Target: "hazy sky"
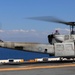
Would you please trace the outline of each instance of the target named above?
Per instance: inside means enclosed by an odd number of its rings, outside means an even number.
[[[1,28],[0,33],[1,31],[0,37],[5,40],[14,41],[19,41],[34,42],[47,42],[47,35],[53,32],[54,32],[55,28],[56,29],[62,30],[63,33],[64,29],[66,31],[69,27],[65,25],[61,24],[52,23],[40,21],[26,19],[24,18],[30,17],[45,16],[54,16],[66,21],[75,21],[75,0],[0,0],[0,30]]]

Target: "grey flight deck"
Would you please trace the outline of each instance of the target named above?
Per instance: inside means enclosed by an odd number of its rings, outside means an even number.
[[[69,66],[71,67],[67,66],[69,67],[61,67],[57,68],[59,67],[55,68],[47,68],[39,69],[41,68],[37,69],[23,70],[19,70],[5,71],[0,71],[0,75],[75,75],[75,65],[73,62],[71,65],[73,64],[74,66]],[[47,64],[41,64],[27,65],[28,66],[32,66],[30,67],[35,66],[46,66],[55,65],[56,66],[57,65],[57,66],[62,64],[60,63],[61,64],[53,64],[47,63],[49,64],[45,63]],[[10,66],[6,65],[8,66],[0,66],[4,68],[4,67],[7,68],[12,68],[10,67],[14,68],[13,67],[17,68],[22,67],[26,67],[26,65],[16,65],[18,66],[14,65],[8,65]],[[63,63],[62,63],[63,65],[65,64]]]
[[[0,72],[0,75],[75,75],[75,67],[70,67],[66,68],[62,68],[48,69],[39,69],[33,70],[19,71],[10,71],[4,72]]]

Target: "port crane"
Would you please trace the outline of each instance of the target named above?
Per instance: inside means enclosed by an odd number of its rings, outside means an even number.
[[[37,52],[49,54],[53,56],[57,56],[63,58],[61,57],[66,58],[75,58],[75,33],[74,28],[75,26],[75,22],[69,22],[63,21],[54,17],[48,16],[44,16],[46,17],[32,17],[27,19],[29,19],[40,20],[45,21],[58,23],[63,24],[70,26],[70,34],[68,35],[56,35],[52,34],[48,35],[48,40],[49,44],[36,43],[24,42],[18,42],[4,41],[0,40],[0,47],[13,49],[14,51],[14,49],[19,50],[28,51]]]

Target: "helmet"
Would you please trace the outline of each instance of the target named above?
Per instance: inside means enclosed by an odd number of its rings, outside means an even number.
[[[58,32],[58,30],[54,31],[57,32]]]

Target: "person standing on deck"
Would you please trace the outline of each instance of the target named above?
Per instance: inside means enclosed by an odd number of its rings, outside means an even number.
[[[59,35],[60,34],[58,30],[56,30],[54,34],[55,35]]]

